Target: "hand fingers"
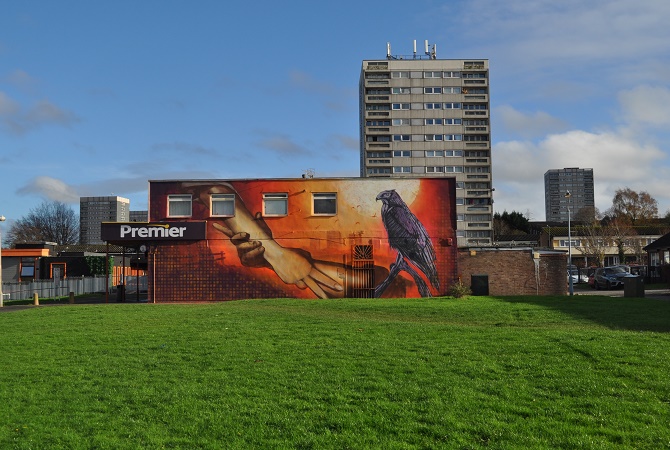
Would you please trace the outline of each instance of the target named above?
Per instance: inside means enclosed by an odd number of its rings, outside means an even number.
[[[213,227],[218,231],[222,232],[225,235],[230,238],[232,238],[234,234],[230,229],[222,225],[217,223],[213,223]]]
[[[238,255],[242,264],[249,267],[263,267],[267,266],[267,262],[265,260],[263,256],[265,251],[265,247],[260,246],[245,253],[238,252]]]
[[[333,290],[338,291],[342,291],[343,289],[342,285],[337,281],[314,267],[310,272],[309,277],[313,278],[317,282]]]
[[[235,246],[239,246],[244,244],[245,243],[249,242],[250,235],[248,233],[244,232],[239,232],[241,233],[237,233],[230,237],[232,242]]]
[[[320,298],[324,298],[322,299],[328,298],[328,297],[321,287],[319,286],[317,282],[312,279],[311,276],[306,276],[302,281]]]

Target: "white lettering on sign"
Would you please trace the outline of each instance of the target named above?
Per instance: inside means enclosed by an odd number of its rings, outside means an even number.
[[[144,238],[164,238],[168,237],[173,238],[182,238],[187,227],[171,227],[167,224],[163,225],[160,225],[136,227],[129,225],[122,225],[120,228],[120,238],[128,237],[135,238],[135,237]]]

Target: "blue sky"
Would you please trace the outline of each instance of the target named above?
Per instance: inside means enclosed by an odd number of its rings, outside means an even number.
[[[411,54],[413,40],[437,45],[437,58],[488,58],[490,62],[495,211],[521,211],[535,220],[544,220],[543,174],[549,169],[568,167],[594,168],[597,208],[609,209],[615,189],[625,187],[648,192],[658,200],[660,215],[670,209],[670,4],[667,0],[539,1],[524,0],[406,1],[365,2],[261,1],[250,2],[117,0],[113,2],[23,0],[3,3],[0,19],[0,214],[7,217],[6,227],[46,199],[70,203],[78,213],[79,196],[118,195],[131,198],[131,210],[147,209],[147,179],[297,177],[310,168],[319,176],[359,176],[358,83],[362,59],[384,59],[388,41],[394,54]]]

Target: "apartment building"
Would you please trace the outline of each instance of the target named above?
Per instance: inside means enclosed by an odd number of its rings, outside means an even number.
[[[104,242],[101,238],[101,222],[128,222],[130,218],[129,213],[130,203],[129,199],[117,196],[105,196],[101,197],[80,197],[80,244],[103,244]]]
[[[388,46],[386,59],[363,60],[359,86],[360,106],[360,176],[365,177],[451,177],[456,179],[457,240],[459,247],[492,244],[492,179],[489,88],[489,62],[485,59],[456,60],[452,59],[437,59],[434,45],[430,52],[426,41],[425,54],[418,55],[415,48],[413,55],[393,56]]]
[[[595,206],[594,197],[594,182],[593,169],[565,168],[561,169],[552,169],[547,171],[544,176],[545,194],[545,220],[549,222],[568,222],[568,206],[573,219],[577,217],[583,220],[588,215],[592,220]]]

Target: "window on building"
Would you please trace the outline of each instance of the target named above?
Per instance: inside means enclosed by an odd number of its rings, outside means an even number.
[[[470,104],[464,104],[462,105],[462,109],[467,110],[486,110],[488,109],[487,104],[483,103],[472,103]]]
[[[423,73],[425,79],[426,78],[442,78],[442,72],[438,71],[428,71]]]
[[[22,259],[20,263],[20,277],[24,282],[26,278],[34,278],[35,274],[35,259]]]
[[[393,169],[393,173],[411,173],[411,167],[407,166],[394,166]]]
[[[371,151],[367,152],[367,157],[370,158],[387,157],[391,157],[391,153],[390,151],[378,152],[374,151]]]
[[[392,138],[388,135],[369,135],[367,136],[366,137],[366,142],[390,142]]]
[[[406,87],[395,87],[393,88],[392,89],[392,93],[395,94],[410,94],[410,88]]]
[[[367,170],[367,174],[391,174],[391,168],[387,167],[375,167],[373,168],[368,168]]]
[[[235,194],[211,194],[211,216],[218,216],[231,217],[235,215]]]
[[[446,135],[444,136],[444,140],[451,141],[461,141],[462,139],[462,135],[458,134],[453,134],[455,135]]]
[[[462,119],[445,119],[444,122],[445,125],[461,125],[462,123]]]
[[[445,103],[444,105],[444,109],[461,109],[461,103],[455,102],[451,103]]]
[[[410,76],[409,71],[395,71],[391,72],[391,78],[409,78]]]
[[[465,135],[464,141],[473,142],[485,142],[489,141],[489,136],[485,134],[481,134],[483,135]]]
[[[389,120],[367,120],[366,122],[366,126],[390,126],[390,124],[391,124]]]
[[[424,90],[424,94],[441,94],[443,88],[441,87],[425,87]]]
[[[424,124],[427,125],[443,125],[444,121],[443,119],[439,118],[434,118],[430,119],[425,119]]]
[[[424,136],[424,140],[427,141],[442,141],[443,139],[443,135],[439,134],[428,134]]]
[[[335,215],[337,212],[337,198],[336,193],[312,193],[313,201],[313,215]]]
[[[411,155],[411,151],[393,151],[393,156],[396,157],[410,157]]]
[[[395,126],[411,125],[410,124],[410,119],[393,119],[392,121],[392,125]]]
[[[410,108],[410,104],[408,103],[393,103],[392,105],[392,109],[395,110],[409,110]]]
[[[444,73],[443,71],[443,77],[446,78],[459,78],[461,77],[460,72],[449,71],[445,71]]]
[[[263,216],[286,216],[288,213],[288,193],[267,193],[263,195]]]
[[[425,109],[430,110],[438,109],[442,109],[442,103],[425,103],[424,106]]]
[[[411,135],[393,135],[393,140],[396,141],[410,141],[411,139]]]
[[[444,173],[444,167],[442,166],[427,166],[426,169],[426,173]]]
[[[428,157],[444,157],[444,151],[438,150],[440,151],[435,151],[431,150],[429,151],[425,151],[425,156]]]
[[[192,198],[190,194],[180,194],[178,195],[168,195],[168,217],[190,217],[192,214]]]
[[[365,108],[369,111],[382,110],[390,110],[390,106],[387,104],[366,104]]]
[[[446,172],[451,173],[462,173],[463,171],[463,166],[446,166],[445,169]]]

